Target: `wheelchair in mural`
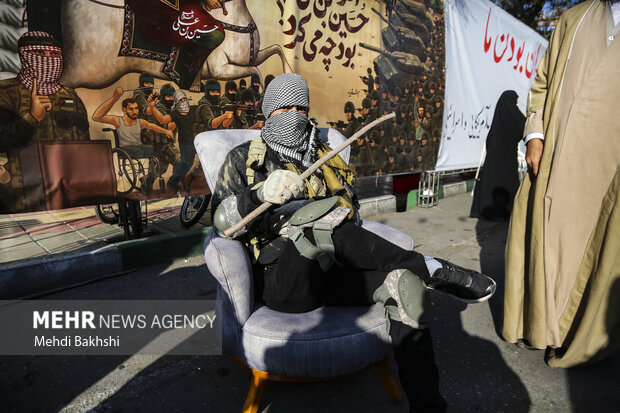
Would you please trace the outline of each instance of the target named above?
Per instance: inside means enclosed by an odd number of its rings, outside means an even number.
[[[103,128],[103,132],[112,132],[114,137],[114,145],[111,149],[112,155],[113,175],[115,179],[117,196],[128,199],[120,200],[118,204],[97,204],[94,208],[96,216],[103,222],[109,224],[118,224],[123,227],[127,238],[137,238],[142,234],[143,228],[148,222],[148,202],[131,199],[131,193],[140,193],[148,196],[153,189],[153,185],[157,185],[162,194],[165,190],[165,180],[163,176],[165,171],[161,169],[159,161],[156,155],[148,156],[133,156],[120,145],[117,130],[113,128]],[[212,194],[193,194],[185,196],[179,215],[180,221],[183,226],[189,228],[198,222],[204,215],[207,210]]]

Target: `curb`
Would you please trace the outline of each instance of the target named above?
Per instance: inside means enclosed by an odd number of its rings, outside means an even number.
[[[18,261],[0,268],[0,299],[14,299],[44,292],[91,280],[106,274],[122,272],[122,264],[119,252],[116,246],[108,245],[91,251],[56,254],[43,259],[37,258]]]
[[[168,262],[178,258],[192,257],[203,254],[203,246],[205,238],[211,232],[211,226],[199,229],[185,231],[178,233],[164,234],[140,239],[124,241],[115,244],[118,249],[123,270],[131,269],[146,265],[158,264]]]
[[[380,196],[371,198],[367,198],[359,201],[360,205],[359,212],[360,218],[364,218],[381,213],[394,212],[396,211],[396,195],[384,195]]]
[[[472,191],[474,186],[474,179],[469,180],[455,183],[447,184],[440,186],[438,190],[438,199],[442,199],[446,197],[453,196]],[[407,209],[415,208],[418,204],[418,190],[413,190],[408,193],[407,198]]]
[[[179,233],[158,235],[148,238],[124,241],[88,251],[55,254],[46,258],[36,258],[18,261],[0,268],[0,300],[16,299],[44,293],[82,283],[86,283],[111,274],[116,274],[142,266],[168,262],[178,258],[190,257],[202,254],[204,240],[212,228],[208,227]]]

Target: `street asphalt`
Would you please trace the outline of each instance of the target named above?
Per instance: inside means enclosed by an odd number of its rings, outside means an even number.
[[[480,222],[468,217],[471,198],[468,193],[443,199],[433,208],[414,208],[405,212],[377,215],[370,218],[394,227],[412,236],[420,253],[447,259],[463,266],[481,270],[498,281],[498,291],[489,302],[467,306],[439,293],[431,292],[433,310],[431,326],[441,381],[441,390],[449,405],[449,412],[620,412],[620,352],[596,365],[565,370],[550,368],[544,363],[544,351],[529,351],[503,341],[498,333],[501,324],[504,252],[507,223]],[[0,364],[0,412],[215,412],[219,413],[240,412],[249,386],[249,374],[225,356],[1,356]],[[202,257],[198,256],[140,268],[136,271],[48,295],[41,298],[59,300],[112,299],[215,299],[216,283],[207,271]],[[307,383],[268,383],[261,408],[261,412],[408,412],[407,402],[394,403],[385,395],[373,368],[354,375],[325,382]]]

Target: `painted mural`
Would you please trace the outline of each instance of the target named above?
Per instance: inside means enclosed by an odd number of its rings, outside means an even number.
[[[286,72],[300,73],[310,84],[311,114],[321,126],[337,128],[347,137],[381,115],[396,111],[396,120],[383,124],[352,144],[351,164],[358,176],[393,174],[433,168],[441,134],[444,79],[444,18],[442,1],[314,0],[148,0],[27,0],[8,0],[0,4],[0,22],[5,28],[0,42],[0,213],[26,212],[128,200],[141,200],[209,193],[192,141],[197,133],[215,129],[261,128],[264,120],[260,107],[264,89],[273,77]]]

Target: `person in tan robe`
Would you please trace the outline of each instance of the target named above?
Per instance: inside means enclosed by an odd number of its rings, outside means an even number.
[[[522,341],[537,349],[550,348],[545,359],[551,367],[570,367],[600,360],[620,347],[620,212],[618,208],[620,145],[620,116],[616,115],[620,91],[620,40],[615,40],[620,28],[620,4],[616,1],[589,0],[568,10],[561,16],[540,65],[528,99],[528,116],[524,133],[527,143],[526,159],[531,169],[517,193],[510,225],[506,250],[506,283],[502,334],[508,342]]]

